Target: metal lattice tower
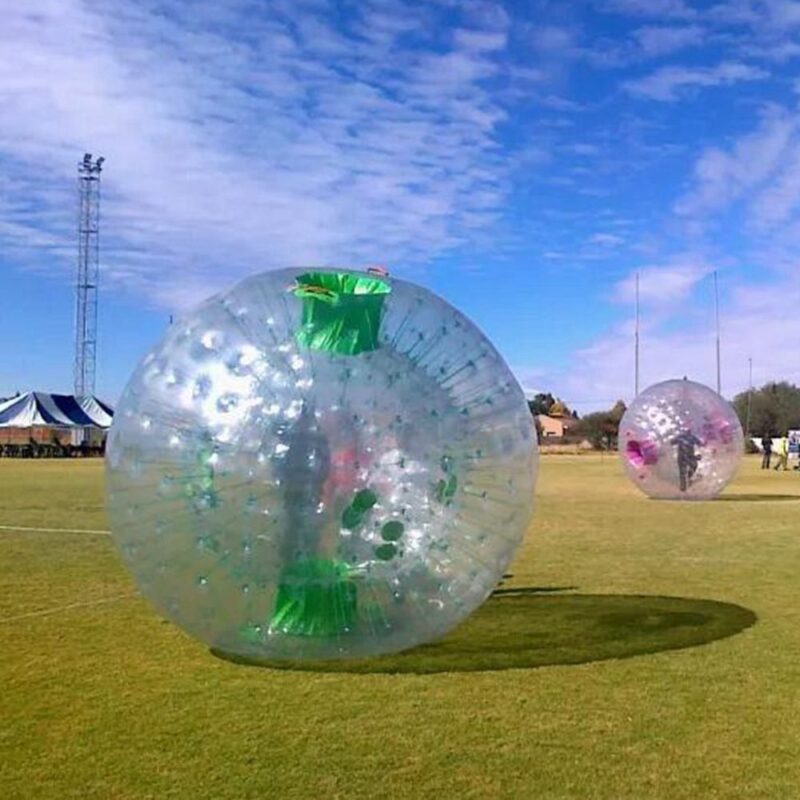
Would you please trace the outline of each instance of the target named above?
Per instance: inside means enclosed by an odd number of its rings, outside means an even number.
[[[75,289],[76,296],[74,379],[74,394],[79,397],[95,393],[95,379],[99,269],[99,233],[100,177],[104,158],[100,157],[93,161],[91,154],[87,153],[78,164],[79,210],[78,229],[78,258]]]

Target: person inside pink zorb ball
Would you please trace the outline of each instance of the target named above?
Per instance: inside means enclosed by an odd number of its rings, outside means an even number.
[[[619,435],[619,452],[626,474],[644,493],[653,498],[702,500],[715,497],[736,474],[743,452],[743,432],[735,411],[725,399],[705,385],[684,379],[666,381],[649,387],[637,396],[621,420]]]

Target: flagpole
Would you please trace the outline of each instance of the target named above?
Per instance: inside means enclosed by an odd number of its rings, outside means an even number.
[[[750,425],[752,401],[753,382],[752,373],[752,357],[748,357],[749,369],[749,378],[747,400],[747,402],[745,432],[746,440],[750,435]]]
[[[640,373],[639,353],[640,351],[640,307],[639,284],[639,271],[635,276],[635,396],[639,395]]]
[[[717,393],[721,395],[721,367],[720,344],[720,323],[719,308],[718,277],[716,269],[713,274],[714,278],[715,315],[716,333],[716,371]]]

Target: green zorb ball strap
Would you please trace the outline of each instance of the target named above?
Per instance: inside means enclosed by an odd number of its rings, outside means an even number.
[[[353,355],[377,349],[379,345],[379,333],[384,301],[391,289],[388,283],[377,278],[342,272],[309,272],[298,276],[296,285],[292,290],[295,296],[302,300],[302,323],[295,336],[301,346],[343,355]]]
[[[348,565],[338,561],[325,559],[305,559],[296,562],[284,570],[280,583],[270,626],[271,630],[297,636],[336,636],[351,630],[355,621],[357,602],[357,589],[355,581],[351,580]]]

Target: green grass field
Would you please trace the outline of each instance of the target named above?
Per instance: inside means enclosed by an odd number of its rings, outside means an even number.
[[[299,669],[244,666],[222,660],[156,616],[137,595],[106,534],[105,530],[101,464],[96,461],[0,461],[0,796],[10,798],[194,798],[458,798],[632,798],[800,798],[800,473],[763,473],[751,458],[721,500],[690,504],[649,501],[628,485],[615,458],[555,456],[542,459],[536,514],[528,537],[498,594],[446,640],[409,653],[372,661]]]

